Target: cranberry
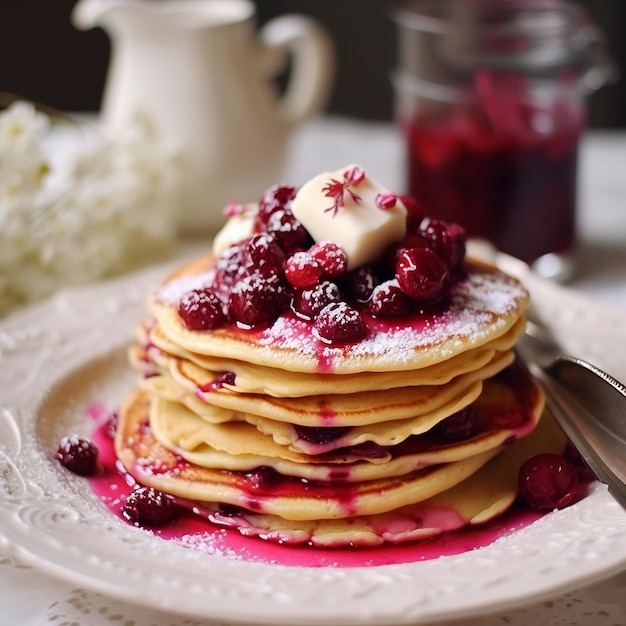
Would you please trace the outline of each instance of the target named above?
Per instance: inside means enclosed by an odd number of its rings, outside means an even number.
[[[402,316],[407,314],[411,311],[412,302],[410,298],[403,292],[399,285],[397,280],[393,279],[380,284],[375,287],[367,304],[368,311],[373,317],[380,318],[392,318]]]
[[[279,245],[277,239],[271,233],[264,233],[251,236],[242,242],[241,249],[241,262],[247,274],[259,273],[264,276],[269,276],[273,274],[282,274],[285,261],[285,254]]]
[[[320,313],[315,322],[315,331],[321,340],[332,344],[341,343],[354,343],[359,341],[365,337],[367,330],[364,322],[359,312],[344,302],[335,302],[327,305]]]
[[[343,278],[342,283],[350,295],[358,302],[366,302],[371,296],[375,287],[381,282],[376,275],[372,267],[368,266],[362,266],[347,273]]]
[[[518,479],[520,493],[532,507],[538,510],[551,510],[564,507],[571,503],[575,496],[577,483],[577,475],[574,466],[559,455],[551,453],[544,453],[535,456],[525,462],[519,470]]]
[[[309,289],[297,290],[293,296],[292,307],[295,313],[306,319],[314,319],[322,310],[327,305],[331,303],[340,301],[340,292],[338,286],[334,283],[327,281],[322,281]]]
[[[285,278],[293,287],[301,289],[310,288],[317,284],[322,274],[322,267],[318,260],[312,256],[309,252],[300,251],[293,254],[287,261],[285,267]]]
[[[99,468],[99,451],[96,445],[88,439],[75,435],[64,437],[61,441],[56,453],[56,457],[62,466],[74,473],[81,476],[92,476],[96,474]]]
[[[407,295],[423,304],[431,304],[441,299],[444,294],[448,281],[449,276],[447,267],[440,257],[429,249],[417,248],[402,251],[396,267],[396,277],[401,288]]]
[[[268,218],[266,228],[267,232],[271,232],[276,238],[283,251],[288,255],[297,250],[302,249],[308,249],[312,241],[308,232],[292,213],[290,209],[284,208],[274,211]]]
[[[230,246],[225,250],[221,254],[216,261],[215,270],[216,268],[216,277],[215,281],[218,286],[226,288],[230,286],[235,280],[243,275],[243,244],[240,242]]]
[[[298,437],[303,440],[314,444],[323,445],[337,440],[344,436],[350,429],[349,427],[307,427],[299,425],[295,425],[294,427]]]
[[[228,313],[232,320],[246,327],[252,327],[273,322],[289,304],[289,296],[283,284],[277,276],[264,277],[259,274],[252,274],[237,281],[233,286],[230,292],[228,302]]]
[[[200,331],[213,329],[223,323],[225,318],[221,302],[217,295],[210,288],[201,288],[189,291],[183,295],[178,305],[178,312],[185,326],[191,330]]]
[[[323,274],[326,278],[333,280],[337,279],[347,272],[348,259],[343,249],[332,241],[324,241],[315,244],[309,249],[309,253],[320,262]]]
[[[127,497],[122,510],[123,517],[132,523],[137,525],[162,526],[173,522],[177,515],[176,505],[171,497],[158,490],[151,487],[140,487],[131,492]]]
[[[470,405],[446,418],[435,427],[435,432],[445,438],[456,441],[468,439],[476,433],[477,426],[476,421],[476,412],[474,407]]]
[[[265,230],[269,216],[274,212],[289,206],[292,200],[294,199],[297,192],[297,188],[292,186],[278,184],[271,187],[265,191],[259,201],[259,207],[256,221],[258,226],[263,226],[260,228],[256,230]]]
[[[457,267],[463,259],[465,252],[466,234],[464,229],[459,225],[432,218],[426,218],[420,223],[419,232],[425,239],[429,248],[435,252],[453,268]]]
[[[398,261],[402,253],[406,250],[413,248],[424,248],[428,247],[425,239],[419,234],[406,235],[402,240],[401,240],[389,248],[386,253],[386,261],[388,265],[394,272]]]

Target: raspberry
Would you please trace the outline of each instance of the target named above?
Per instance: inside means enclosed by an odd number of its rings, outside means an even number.
[[[141,487],[130,493],[127,497],[122,510],[123,517],[132,523],[137,525],[162,526],[171,523],[176,518],[177,514],[176,506],[172,498],[160,491],[150,487]]]
[[[334,283],[327,281],[321,281],[309,289],[300,290],[295,292],[292,302],[292,307],[295,313],[306,319],[314,319],[321,311],[325,306],[331,303],[340,301],[340,292],[338,286]]]
[[[81,476],[92,476],[96,474],[99,468],[98,458],[99,456],[99,451],[95,444],[88,439],[75,435],[64,437],[61,441],[56,453],[56,457],[62,466],[74,473]]]
[[[228,302],[228,313],[232,320],[248,328],[273,322],[289,304],[289,295],[283,284],[277,276],[264,277],[259,274],[252,274],[241,279],[234,284],[230,292]]]
[[[266,230],[267,221],[272,213],[280,209],[290,206],[291,202],[294,198],[297,192],[296,187],[278,184],[272,186],[264,192],[259,201],[259,207],[256,221],[257,231],[261,231]]]
[[[288,208],[275,210],[268,218],[266,228],[267,232],[274,234],[280,246],[287,255],[291,255],[294,251],[309,248],[312,242],[311,238],[308,232]]]
[[[324,241],[315,244],[309,249],[309,253],[320,262],[324,277],[334,280],[342,276],[347,270],[348,260],[346,255],[342,248],[333,242],[329,241]]]
[[[217,295],[211,290],[207,288],[201,288],[189,291],[183,295],[178,305],[178,312],[184,324],[188,329],[197,331],[210,330],[220,325],[224,322],[225,318],[221,303]]]
[[[253,236],[247,239],[242,242],[240,255],[242,266],[247,274],[259,273],[263,276],[269,276],[273,274],[282,275],[285,259],[285,254],[278,243],[277,239],[271,233],[262,233]]]
[[[359,312],[344,302],[330,303],[320,312],[315,322],[315,331],[318,337],[324,342],[333,344],[344,343],[356,343],[365,337],[367,330]]]
[[[301,289],[310,288],[317,284],[322,274],[322,267],[317,259],[307,252],[300,251],[293,254],[287,261],[285,267],[285,278],[293,287]]]
[[[551,510],[564,507],[571,503],[575,496],[577,484],[577,473],[573,465],[557,454],[544,453],[535,456],[525,462],[519,470],[518,479],[519,490],[530,506],[538,510]]]
[[[448,281],[449,276],[447,267],[440,257],[429,249],[417,248],[411,248],[402,252],[396,266],[396,277],[401,288],[408,296],[423,304],[432,304],[441,299],[444,294]]]

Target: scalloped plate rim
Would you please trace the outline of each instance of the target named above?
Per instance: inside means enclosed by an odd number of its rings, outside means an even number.
[[[387,624],[414,624],[490,614],[500,610],[515,608],[608,577],[626,567],[626,547],[621,539],[626,538],[626,516],[600,484],[587,499],[563,511],[552,513],[535,524],[478,551],[420,563],[348,569],[318,568],[298,568],[236,561],[220,556],[207,556],[204,563],[187,548],[160,545],[169,560],[174,554],[181,562],[166,565],[171,578],[182,566],[195,563],[212,575],[214,588],[219,588],[221,574],[210,569],[222,570],[230,576],[264,576],[258,584],[243,579],[230,582],[241,587],[233,595],[217,599],[210,594],[200,598],[197,590],[191,590],[184,606],[177,606],[180,590],[168,588],[166,582],[137,590],[137,572],[153,583],[146,570],[154,567],[155,558],[134,558],[129,572],[122,553],[108,555],[116,581],[104,575],[101,560],[105,560],[92,545],[76,549],[85,551],[86,561],[68,566],[56,544],[67,538],[63,513],[50,525],[39,528],[21,525],[0,511],[0,542],[12,556],[67,582],[129,602],[190,616],[227,620],[243,624],[308,625],[330,620],[342,625]],[[102,358],[128,341],[146,306],[143,294],[166,270],[170,264],[104,283],[67,290],[0,323],[0,354],[6,360],[5,367],[23,362],[25,356],[12,339],[15,335],[41,332],[42,345],[31,346],[28,357],[37,357],[48,347],[47,359],[61,359],[45,341],[55,342],[67,335],[80,352],[54,371],[47,370],[41,389],[28,397],[8,385],[0,373],[0,389],[9,394],[10,403],[1,402],[3,410],[18,414],[22,449],[14,456],[0,444],[0,456],[19,467],[35,460],[51,464],[45,471],[54,473],[57,469],[31,435],[36,428],[37,414],[52,389],[98,358]],[[477,581],[476,562],[488,563],[510,552],[519,560],[520,545],[546,537],[553,544],[564,532],[557,527],[566,522],[593,527],[602,519],[616,536],[605,543],[581,531],[582,540],[592,552],[577,568],[571,567],[571,560],[578,561],[587,553],[579,546],[565,546],[554,569],[532,559],[530,565],[539,567],[525,574],[514,567],[504,578],[523,576],[514,584],[481,570],[485,578]],[[404,598],[416,581],[435,578],[441,582],[449,570],[451,578],[470,588],[464,596],[451,598],[443,589],[431,589],[429,597]],[[122,541],[150,545],[159,541],[140,530],[128,528],[117,520],[110,520],[104,543]],[[587,302],[578,293],[531,280],[530,288],[537,287],[542,299],[559,298],[572,294],[571,302],[578,307]],[[317,603],[293,582],[299,572],[310,583],[332,588],[335,596]],[[92,332],[96,322],[101,333],[94,343],[95,349],[87,351],[81,340]],[[79,494],[91,490],[70,476],[62,487]],[[26,508],[25,503],[0,490],[0,503]],[[254,595],[245,603],[240,602],[246,591],[265,584],[268,595]],[[28,488],[35,491],[49,489],[31,476],[23,477]],[[62,501],[56,504],[69,515],[85,505]],[[105,311],[94,312],[88,304],[98,297],[106,303]],[[332,598],[342,597],[343,589],[347,600],[333,603]],[[372,592],[365,595],[357,589],[363,585]],[[38,327],[37,320],[43,317],[49,322]],[[276,590],[276,582],[283,586],[280,594]],[[95,523],[103,525],[101,513]],[[91,524],[88,514],[82,523]],[[77,318],[66,317],[73,310]]]

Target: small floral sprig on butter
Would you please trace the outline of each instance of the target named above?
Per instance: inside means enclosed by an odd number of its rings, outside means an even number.
[[[129,270],[161,255],[176,235],[175,214],[180,186],[176,153],[166,148],[148,119],[138,118],[127,134],[113,141],[85,141],[94,138],[79,125],[51,129],[51,119],[26,101],[17,101],[0,114],[0,317],[18,306],[41,298],[64,286],[82,284]],[[55,132],[63,139],[58,146],[54,140]]]
[[[355,166],[344,172],[342,181],[332,178],[322,189],[325,196],[333,199],[333,205],[327,208],[324,212],[332,212],[333,216],[336,215],[339,209],[345,207],[344,195],[346,191],[357,205],[361,202],[361,198],[352,188],[361,184],[365,178],[365,173],[362,168]]]

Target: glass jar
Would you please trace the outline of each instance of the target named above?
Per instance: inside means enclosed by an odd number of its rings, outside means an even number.
[[[572,255],[576,239],[576,201],[578,144],[586,123],[586,96],[612,77],[613,69],[606,56],[601,36],[579,7],[559,0],[418,0],[402,6],[394,14],[399,36],[399,66],[393,77],[396,99],[396,115],[406,141],[407,189],[432,216],[462,224],[470,236],[487,239],[502,251],[534,265],[541,273],[563,280],[572,272]]]

